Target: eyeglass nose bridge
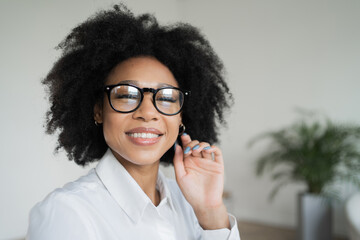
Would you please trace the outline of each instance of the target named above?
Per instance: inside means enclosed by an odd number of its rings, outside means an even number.
[[[153,93],[152,98],[152,102],[156,110],[157,109],[158,109],[155,102],[155,94],[159,91],[153,88],[139,88],[140,91],[142,96],[141,97],[141,101],[140,99],[139,106],[136,108],[139,108],[143,101],[145,96],[144,97],[144,93],[149,92]]]
[[[141,89],[143,93],[148,92],[150,92],[154,94],[158,91],[157,90],[153,88],[143,88]]]
[[[152,100],[153,105],[157,111],[159,111],[156,105],[155,100],[155,94],[156,94],[158,90],[157,90],[153,88],[137,88],[140,90],[142,97],[141,95],[141,99],[138,105],[134,111],[138,109],[141,106],[144,99],[144,94],[145,92],[149,92],[153,93]]]

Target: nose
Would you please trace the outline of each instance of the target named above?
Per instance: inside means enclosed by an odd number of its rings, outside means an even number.
[[[147,122],[153,120],[158,120],[159,118],[159,114],[160,114],[155,107],[153,103],[153,94],[149,92],[145,93],[144,92],[144,97],[139,107],[133,114],[133,118]]]

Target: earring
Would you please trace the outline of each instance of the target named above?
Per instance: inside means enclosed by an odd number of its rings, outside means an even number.
[[[185,133],[185,129],[186,129],[184,124],[182,122],[179,127],[179,135],[183,135],[181,134]]]
[[[95,120],[95,124],[97,127],[101,125]]]

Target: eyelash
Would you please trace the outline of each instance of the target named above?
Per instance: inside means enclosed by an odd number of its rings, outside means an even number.
[[[159,98],[155,100],[158,101],[165,101],[173,103],[177,102],[176,101],[176,99],[172,98],[168,98],[162,97],[164,98]]]

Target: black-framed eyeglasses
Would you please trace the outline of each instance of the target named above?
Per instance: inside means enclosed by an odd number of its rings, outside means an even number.
[[[115,112],[125,113],[129,113],[134,111],[138,109],[142,102],[144,97],[144,92],[149,92],[153,93],[153,103],[158,112],[165,115],[175,115],[179,113],[182,109],[184,105],[185,99],[187,97],[190,95],[190,91],[185,91],[175,87],[163,87],[158,89],[148,88],[140,88],[136,86],[129,84],[121,84],[109,85],[105,86],[104,90],[107,94],[110,105]]]

